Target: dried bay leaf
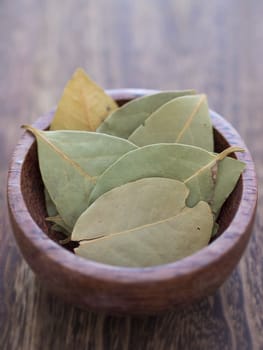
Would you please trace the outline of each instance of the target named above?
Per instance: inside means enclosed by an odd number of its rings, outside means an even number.
[[[140,125],[144,123],[147,118],[164,104],[169,101],[175,98],[186,95],[191,95],[195,94],[195,90],[184,90],[182,91],[167,91],[145,96],[132,100],[110,114],[99,127],[97,130],[99,132],[108,134],[124,138],[128,138]]]
[[[149,144],[160,143],[180,143],[197,146],[205,149],[209,151],[213,151],[214,144],[213,135],[213,130],[206,97],[205,95],[194,95],[192,96],[184,96],[173,99],[162,106],[148,117],[143,125],[141,125],[130,135],[128,139],[135,144],[141,147]]]
[[[78,68],[74,73],[71,79],[67,84],[65,88],[62,96],[59,102],[52,122],[49,130],[80,130],[95,131],[102,121],[107,117],[109,113],[118,108],[118,107],[114,100],[104,92],[104,90],[92,81],[86,74],[83,69]]]
[[[58,213],[56,207],[51,198],[46,188],[44,188],[44,193],[45,201],[47,212],[49,217],[53,217],[57,215]]]
[[[187,200],[187,206],[192,207],[201,200],[211,204],[213,212],[216,213],[232,190],[234,185],[237,181],[244,167],[244,163],[232,158],[226,158],[227,154],[242,150],[237,147],[231,147],[218,154],[212,153],[198,147],[180,144],[155,144],[142,147],[127,153],[110,166],[98,179],[90,195],[89,201],[89,205],[92,203],[104,193],[114,188],[133,181],[147,177],[162,177],[174,179],[184,182],[191,191]],[[223,178],[217,185],[216,197],[215,194],[215,186],[219,173]]]
[[[70,235],[69,232],[59,225],[57,224],[53,224],[51,227],[52,230],[58,232],[63,233],[65,236],[70,237],[71,233]]]
[[[71,236],[71,231],[60,216],[59,215],[57,209],[50,196],[46,188],[44,188],[45,203],[46,205],[47,212],[49,216],[45,218],[47,219],[46,220],[52,223],[51,229],[54,231],[60,232],[67,236]]]
[[[192,254],[207,245],[210,239],[213,225],[213,216],[209,204],[200,201],[194,208],[185,207],[185,201],[189,191],[183,183],[171,179],[157,178],[146,178],[120,186],[106,193],[90,206],[79,218],[74,228],[72,236],[72,240],[80,240],[80,246],[74,250],[77,254],[89,259],[112,265],[135,267],[142,267],[158,265],[172,262]]]
[[[218,223],[216,222],[215,221],[213,228],[211,236],[213,238],[217,235],[219,228],[220,227]]]
[[[147,217],[150,222],[154,220],[163,220],[167,215],[172,216],[181,210],[185,205],[185,201],[189,193],[189,189],[181,182],[171,179],[155,177],[142,179],[130,183],[116,188],[104,194],[83,213],[75,224],[72,235],[72,239],[77,241],[87,239],[92,239],[97,238],[108,233],[112,226],[116,225],[115,221],[119,221],[118,226],[120,230],[130,229],[129,225],[133,225],[135,212],[131,211],[127,216],[127,208],[130,204],[128,202],[133,203],[136,207],[136,221],[138,225],[143,225],[145,221],[145,216],[147,211]],[[92,214],[97,213],[97,203],[103,203],[98,205],[101,208],[111,201],[115,200],[107,210],[108,216],[113,218],[110,227],[104,224],[103,216]],[[158,196],[162,191],[167,194],[159,200]],[[89,221],[86,220],[86,212],[88,212]],[[100,202],[98,201],[104,196],[104,201]],[[93,229],[87,230],[88,226]],[[149,203],[154,205],[149,207]],[[174,192],[176,190],[176,197]],[[145,197],[146,193],[147,199]],[[114,196],[112,197],[113,192]]]
[[[29,126],[24,127],[36,137],[38,145],[38,154],[40,169],[43,181],[52,201],[55,205],[59,214],[67,226],[72,229],[77,219],[87,206],[89,195],[96,182],[97,177],[109,166],[125,153],[138,147],[127,140],[122,139],[108,135],[90,132],[80,131],[41,131]]]
[[[214,213],[218,216],[222,205],[228,197],[235,187],[237,180],[238,180],[237,176],[238,172],[242,173],[245,168],[245,163],[237,161],[233,162],[233,158],[227,157],[224,161],[218,164],[218,174],[213,198],[211,202],[213,209]]]
[[[61,217],[62,216],[58,215],[51,217],[47,217],[46,220],[50,222],[51,222],[57,226],[52,226],[52,228],[56,230],[61,232],[67,235],[68,236],[70,236],[72,231],[71,227],[68,226]]]

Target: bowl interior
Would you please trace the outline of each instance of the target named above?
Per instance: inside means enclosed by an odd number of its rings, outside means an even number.
[[[65,237],[61,234],[51,229],[51,224],[44,219],[48,216],[45,207],[44,190],[44,186],[42,181],[38,163],[36,142],[34,142],[30,148],[23,164],[21,176],[21,189],[24,200],[30,215],[40,228],[53,240],[57,242]],[[214,240],[221,235],[231,222],[236,213],[239,206],[242,195],[243,186],[242,182],[242,178],[241,176],[234,190],[224,204],[217,221],[219,224],[219,229],[216,235],[213,239]],[[220,152],[230,146],[225,137],[214,128],[215,151]],[[63,247],[73,252],[73,248],[78,244],[71,242]],[[127,99],[117,100],[117,101],[120,106],[129,101]]]

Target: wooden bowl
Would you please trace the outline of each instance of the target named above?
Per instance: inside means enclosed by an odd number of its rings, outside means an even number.
[[[46,212],[44,203],[43,186],[39,170],[36,149],[36,142],[30,133],[26,132],[21,138],[15,150],[9,171],[8,186],[8,199],[11,222],[17,243],[24,257],[32,269],[43,283],[54,293],[65,300],[87,309],[100,310],[112,313],[145,314],[151,314],[191,302],[213,293],[224,282],[238,262],[248,242],[252,229],[257,200],[257,185],[254,165],[250,154],[240,136],[230,124],[215,112],[211,111],[215,137],[215,147],[218,152],[231,145],[242,146],[246,151],[235,156],[246,163],[246,169],[239,180],[235,189],[224,205],[219,218],[220,226],[220,231],[217,238],[206,247],[194,254],[176,262],[154,267],[144,268],[135,268],[115,267],[87,260],[75,255],[70,251],[71,247],[63,248],[57,242],[61,237],[51,231],[49,224],[45,220]],[[121,105],[130,100],[154,92],[152,90],[122,89],[124,90],[111,90],[107,92]],[[40,129],[46,129],[50,124],[54,111],[39,118],[33,125]]]

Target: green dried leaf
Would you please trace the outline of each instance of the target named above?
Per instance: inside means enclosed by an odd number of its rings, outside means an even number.
[[[71,234],[72,228],[67,225],[61,217],[60,215],[58,215],[51,217],[47,217],[46,220],[55,224],[57,226],[52,226],[52,229],[62,232],[68,236],[72,235]]]
[[[59,225],[57,224],[53,224],[51,227],[52,230],[58,232],[63,233],[65,236],[70,237],[70,236],[69,232]]]
[[[224,159],[228,154],[242,150],[237,147],[231,147],[218,155],[197,147],[180,144],[156,144],[143,147],[125,154],[113,164],[99,177],[95,186],[90,195],[89,204],[92,203],[104,193],[114,188],[129,182],[148,177],[162,177],[175,179],[184,182],[190,190],[190,194],[187,200],[187,206],[192,207],[201,200],[208,202],[212,207],[213,212],[216,213],[221,207],[225,199],[231,192],[241,173],[244,168],[244,163],[232,158]],[[220,175],[220,181],[216,182]]]
[[[71,79],[67,84],[60,100],[49,130],[78,130],[95,131],[100,124],[108,115],[112,111],[118,108],[118,107],[114,100],[104,92],[102,88],[100,87],[89,78],[83,69],[78,68],[73,75]]]
[[[163,105],[149,117],[146,120],[144,124],[139,126],[128,138],[130,141],[139,146],[143,146],[156,143],[179,143],[197,146],[205,149],[209,151],[213,151],[214,144],[213,135],[213,130],[206,97],[205,95],[196,95],[192,96],[187,96],[179,97],[170,101]]]
[[[67,236],[71,236],[71,232],[65,223],[59,215],[55,205],[52,200],[46,188],[44,188],[45,203],[46,205],[47,212],[49,216],[45,218],[47,219],[46,220],[52,223],[51,229],[54,231],[60,232]]]
[[[103,134],[80,131],[41,131],[26,125],[26,129],[35,135],[38,145],[38,155],[41,173],[43,181],[52,200],[56,207],[59,214],[65,223],[72,229],[75,222],[80,215],[87,207],[88,198],[91,191],[96,182],[97,176],[101,174],[105,169],[113,163],[121,156],[128,151],[136,149],[136,146],[126,140]]]
[[[97,131],[101,133],[104,133],[124,138],[128,138],[148,117],[164,104],[169,101],[175,98],[186,95],[191,95],[195,94],[195,90],[186,90],[184,91],[174,91],[162,92],[151,95],[146,96],[132,100],[110,114],[98,128]]]
[[[47,212],[49,217],[53,217],[57,215],[58,215],[58,213],[56,207],[51,198],[46,188],[45,187],[44,192],[45,200]]]
[[[89,259],[112,265],[135,267],[143,267],[163,264],[175,261],[192,254],[208,244],[213,226],[213,217],[209,204],[200,201],[194,208],[185,207],[185,201],[189,191],[184,184],[178,181],[164,178],[145,178],[116,188],[106,193],[102,196],[80,216],[74,228],[72,236],[73,240],[81,240],[80,246],[74,250],[79,255]]]
[[[220,227],[218,223],[215,222],[213,227],[211,236],[212,238],[218,233],[219,227]]]
[[[245,167],[245,163],[241,162],[227,156],[224,161],[218,164],[217,175],[214,194],[211,203],[214,212],[216,217],[218,217],[220,210],[222,205],[234,189],[238,179],[240,175],[243,171]]]

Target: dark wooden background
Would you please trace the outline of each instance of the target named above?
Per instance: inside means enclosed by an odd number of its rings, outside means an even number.
[[[263,95],[263,1],[255,0],[147,0],[82,0],[47,1],[24,0],[0,0],[0,172],[1,188],[0,195],[1,207],[0,230],[0,350],[77,349],[155,349],[159,350],[176,349],[219,349],[263,349],[263,251],[262,214],[257,216],[252,239],[241,261],[230,277],[215,295],[180,311],[172,311],[156,317],[114,317],[86,312],[64,303],[48,293],[38,282],[18,251],[9,225],[6,207],[6,176],[9,158],[21,132],[19,126],[23,123],[30,123],[57,103],[64,85],[76,67],[81,66],[104,88],[135,87],[165,89],[194,88],[201,92],[207,93],[211,107],[226,117],[239,131],[254,156],[260,185],[263,177],[262,137]],[[259,194],[259,214],[263,211],[262,193],[261,188]]]

